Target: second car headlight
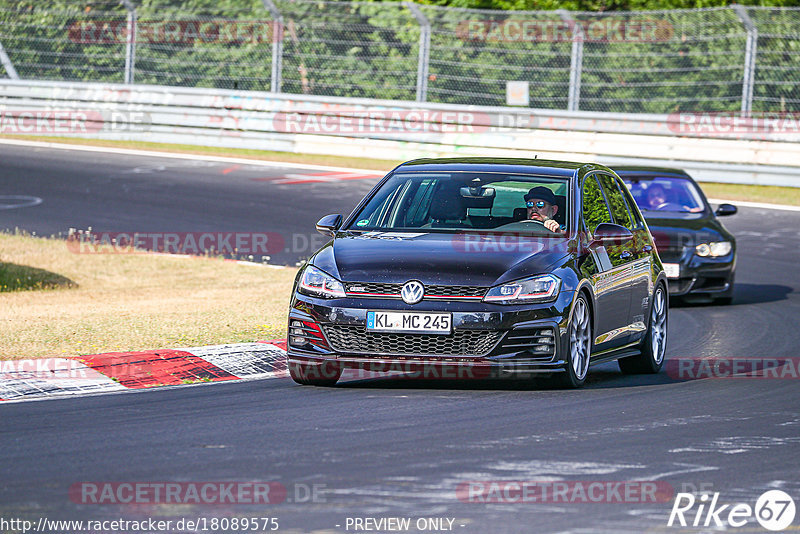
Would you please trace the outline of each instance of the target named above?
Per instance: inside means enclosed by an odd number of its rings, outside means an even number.
[[[346,296],[343,284],[339,280],[319,269],[309,264],[305,269],[300,279],[298,286],[298,291],[308,295],[325,298],[342,298]]]
[[[705,257],[715,257],[724,256],[730,253],[732,249],[731,243],[726,241],[721,242],[715,242],[698,244],[695,248],[695,252],[698,256]]]
[[[561,282],[559,278],[553,275],[542,275],[534,277],[520,280],[493,287],[489,290],[484,298],[484,302],[503,304],[536,303],[553,301],[557,298]]]

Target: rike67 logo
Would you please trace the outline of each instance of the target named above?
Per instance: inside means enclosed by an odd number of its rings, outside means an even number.
[[[742,527],[754,519],[765,529],[772,531],[781,531],[789,528],[794,520],[796,511],[794,500],[786,493],[780,490],[769,490],[761,495],[755,502],[755,506],[745,503],[723,504],[719,503],[719,493],[705,494],[698,497],[691,493],[677,493],[667,524],[671,526],[712,528],[725,530],[729,527]]]

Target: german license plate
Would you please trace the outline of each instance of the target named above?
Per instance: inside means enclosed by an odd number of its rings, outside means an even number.
[[[680,278],[680,264],[672,263],[663,263],[663,267],[666,275],[669,278]]]
[[[367,331],[378,332],[419,333],[448,334],[452,331],[452,318],[451,313],[405,312],[383,311],[367,311]]]

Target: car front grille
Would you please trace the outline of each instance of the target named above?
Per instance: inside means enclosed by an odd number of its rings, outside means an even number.
[[[364,326],[334,325],[326,325],[323,329],[332,347],[336,352],[358,354],[391,355],[483,356],[489,353],[502,336],[502,332],[479,330],[456,330],[450,335],[429,334],[367,333]]]
[[[478,300],[482,298],[488,289],[487,287],[467,286],[426,285],[424,299],[430,299],[434,300],[439,299],[456,300],[460,299],[469,300]],[[346,293],[350,296],[373,298],[401,298],[401,290],[403,284],[395,283],[357,283],[353,282],[346,284]]]

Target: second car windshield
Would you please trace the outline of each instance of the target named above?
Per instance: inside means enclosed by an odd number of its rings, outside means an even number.
[[[640,209],[644,211],[664,211],[696,213],[704,211],[705,205],[700,194],[695,186],[690,180],[672,177],[648,177],[644,178],[623,176],[622,177]]]
[[[528,205],[547,214],[565,229],[567,222],[567,179],[554,177],[470,172],[436,173],[399,173],[390,178],[361,210],[350,226],[350,230],[442,231],[487,230],[500,229],[547,235],[552,233],[540,224],[531,224]]]

